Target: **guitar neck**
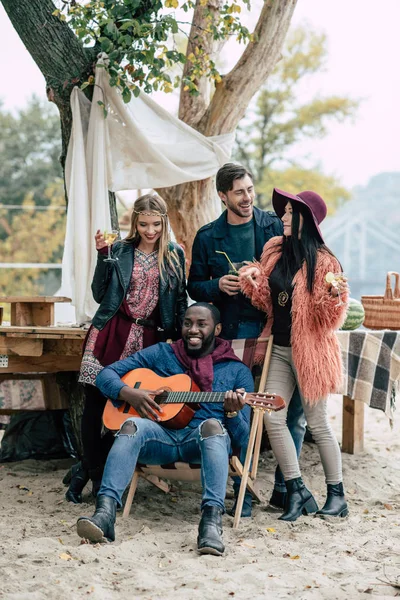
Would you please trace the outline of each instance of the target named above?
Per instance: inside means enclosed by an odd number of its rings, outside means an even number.
[[[219,403],[224,402],[225,392],[169,392],[167,398],[162,402],[167,404],[172,403]]]

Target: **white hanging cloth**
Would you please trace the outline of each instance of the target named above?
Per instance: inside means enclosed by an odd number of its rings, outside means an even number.
[[[66,161],[66,180],[68,199],[67,227],[62,270],[62,294],[71,297],[76,313],[76,322],[81,323],[91,320],[97,308],[91,293],[91,284],[97,259],[94,243],[95,231],[110,229],[110,219],[108,191],[168,187],[187,182],[205,179],[214,175],[220,167],[229,160],[234,137],[233,133],[207,138],[172,115],[143,93],[125,105],[119,88],[110,86],[109,77],[103,66],[108,57],[102,53],[97,64],[92,104],[78,88],[74,88],[71,97],[73,123]],[[103,107],[99,102],[104,104],[108,114],[105,119]]]

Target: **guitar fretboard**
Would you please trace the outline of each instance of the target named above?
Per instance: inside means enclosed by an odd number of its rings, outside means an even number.
[[[167,397],[162,399],[162,403],[168,404],[171,403],[220,403],[224,401],[225,396],[225,392],[169,392]]]

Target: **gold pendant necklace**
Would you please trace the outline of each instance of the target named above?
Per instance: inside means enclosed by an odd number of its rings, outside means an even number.
[[[278,304],[283,307],[287,304],[289,297],[289,293],[288,295],[287,291],[281,291],[278,295]]]

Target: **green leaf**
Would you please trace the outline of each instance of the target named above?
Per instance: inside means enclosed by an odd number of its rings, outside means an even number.
[[[129,103],[130,100],[132,95],[130,90],[126,87],[123,89],[122,96],[123,100],[125,103]]]

